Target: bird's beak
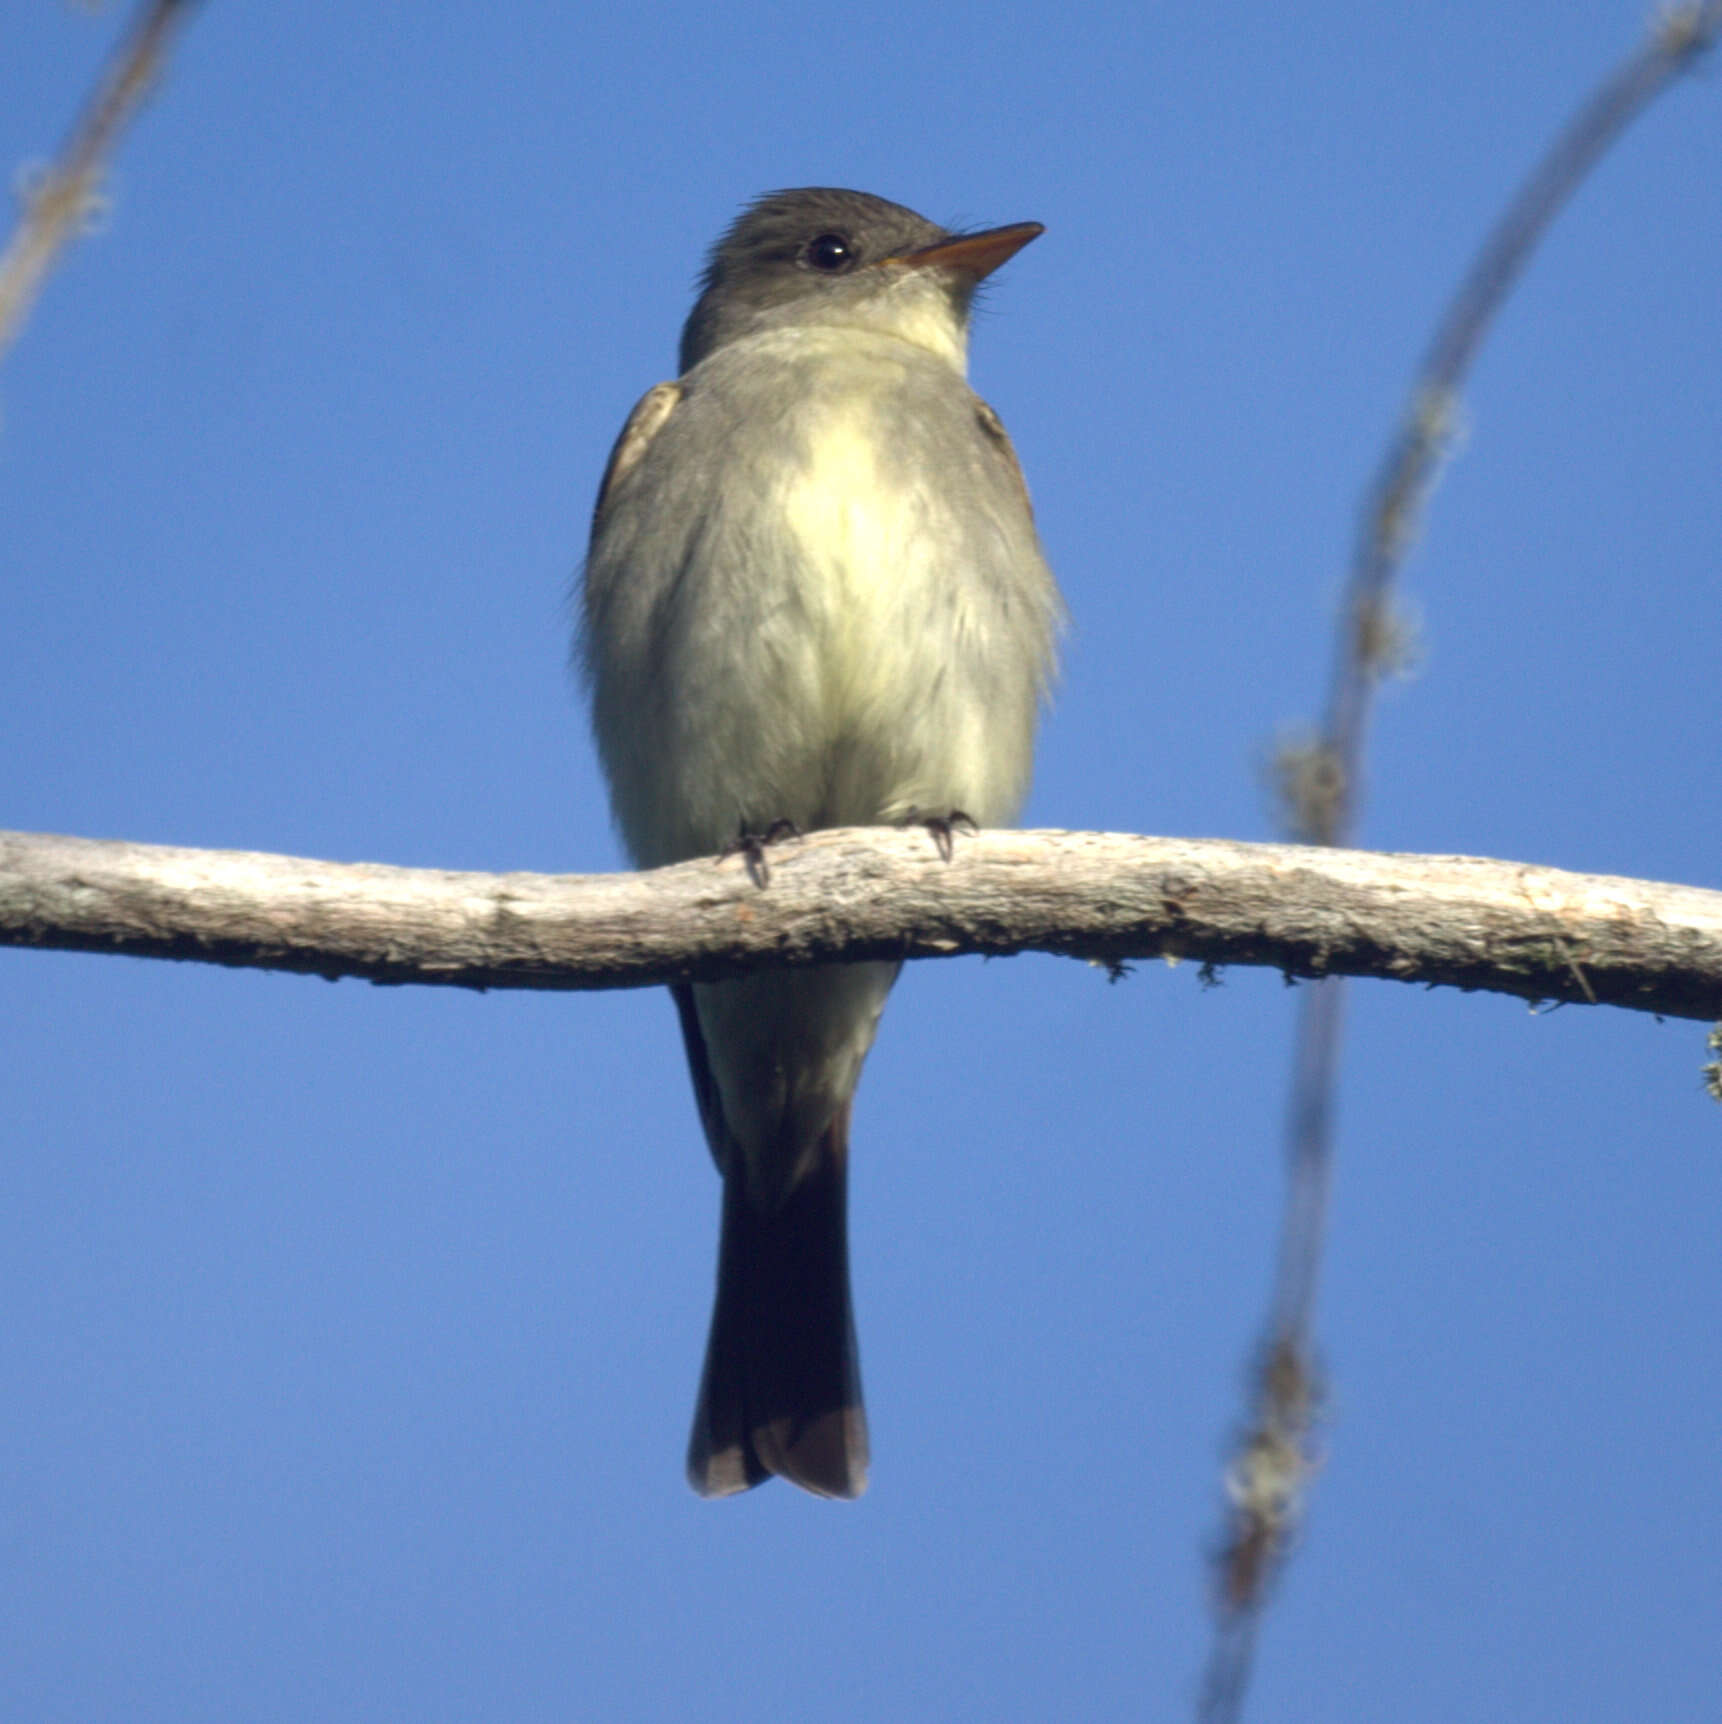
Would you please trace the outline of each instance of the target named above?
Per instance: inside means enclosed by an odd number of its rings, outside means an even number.
[[[961,272],[977,282],[990,274],[1046,230],[1037,222],[1025,222],[952,238],[883,260],[885,265],[911,269],[944,268]]]

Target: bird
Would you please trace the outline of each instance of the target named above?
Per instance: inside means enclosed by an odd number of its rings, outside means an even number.
[[[680,340],[679,376],[648,391],[623,425],[599,488],[581,586],[577,650],[617,828],[641,869],[745,848],[766,891],[765,845],[825,827],[924,823],[948,862],[953,831],[1010,823],[1024,799],[1065,615],[1015,453],[999,417],[965,380],[970,315],[980,282],[1044,231],[1036,222],[958,233],[871,193],[820,187],[769,192],[746,207],[711,250]],[[853,1095],[900,963],[877,961],[784,968],[672,988],[699,1115],[724,1190],[715,1298],[686,1467],[698,1494],[723,1498],[778,1475],[823,1498],[854,1499],[867,1486],[869,1450],[849,1281],[846,1179]]]

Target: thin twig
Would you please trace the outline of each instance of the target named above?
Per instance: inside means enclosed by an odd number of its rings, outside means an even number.
[[[35,183],[19,189],[24,210],[0,260],[0,358],[18,336],[55,261],[85,225],[97,201],[104,169],[126,124],[132,119],[160,73],[175,29],[187,19],[198,0],[145,0],[127,33],[116,49],[60,155]]]
[[[1641,46],[1583,102],[1497,221],[1438,326],[1362,512],[1344,603],[1322,734],[1313,742],[1285,753],[1280,782],[1296,836],[1319,845],[1350,845],[1357,831],[1361,767],[1376,686],[1398,658],[1405,633],[1391,606],[1391,589],[1413,542],[1434,481],[1452,446],[1461,388],[1499,311],[1551,223],[1598,160],[1639,113],[1713,45],[1722,26],[1722,0],[1666,8]],[[1229,1526],[1219,1560],[1216,1636],[1200,1706],[1206,1724],[1227,1724],[1241,1715],[1260,1614],[1301,1516],[1322,1397],[1310,1332],[1324,1244],[1345,983],[1334,976],[1306,994],[1298,1024],[1287,1132],[1288,1186],[1274,1293],[1252,1388],[1253,1409],[1228,1474]],[[1585,973],[1573,961],[1574,976],[1588,989]]]

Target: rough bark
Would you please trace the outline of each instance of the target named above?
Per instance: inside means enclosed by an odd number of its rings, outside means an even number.
[[[1058,831],[961,833],[948,865],[921,831],[843,830],[773,844],[763,885],[741,855],[641,873],[574,876],[461,873],[27,834],[0,834],[0,944],[148,956],[414,984],[584,990],[714,978],[772,962],[1048,951],[1115,965],[1156,956],[1274,967],[1294,976],[1363,975],[1706,1019],[1722,1017],[1722,892],[1481,859]]]

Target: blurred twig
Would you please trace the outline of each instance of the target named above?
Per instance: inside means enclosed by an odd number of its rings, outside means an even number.
[[[1712,1028],[1707,1038],[1707,1049],[1719,1057],[1701,1066],[1701,1075],[1706,1091],[1712,1099],[1722,1103],[1722,1022]]]
[[[1324,722],[1319,736],[1281,752],[1278,777],[1292,832],[1306,843],[1350,845],[1357,829],[1360,772],[1375,688],[1400,660],[1406,632],[1391,603],[1392,588],[1459,423],[1459,392],[1496,317],[1548,227],[1598,160],[1638,114],[1713,45],[1722,26],[1722,0],[1663,8],[1642,44],[1580,106],[1508,206],[1486,240],[1438,326],[1363,507],[1341,617]],[[1223,1724],[1240,1716],[1261,1611],[1295,1532],[1313,1465],[1321,1392],[1310,1332],[1325,1231],[1345,982],[1330,976],[1306,991],[1298,1026],[1287,1131],[1288,1187],[1274,1292],[1251,1388],[1252,1408],[1228,1470],[1229,1522],[1218,1560],[1216,1636],[1199,1710],[1207,1724]]]
[[[104,168],[126,124],[132,119],[159,74],[176,28],[188,18],[198,0],[144,0],[126,35],[115,50],[60,155],[39,178],[18,187],[22,210],[15,230],[0,259],[0,358],[16,339],[57,257],[83,228],[98,198]]]

